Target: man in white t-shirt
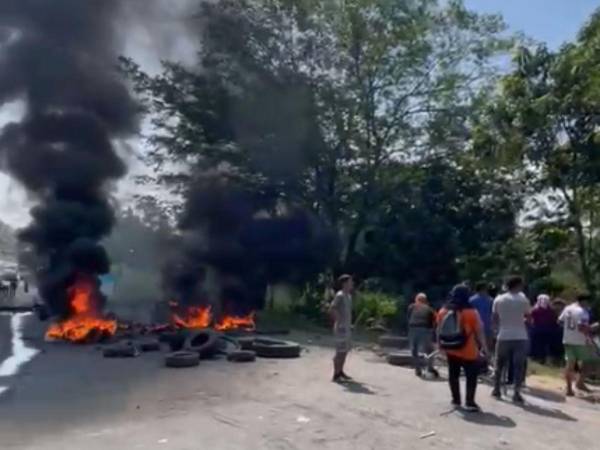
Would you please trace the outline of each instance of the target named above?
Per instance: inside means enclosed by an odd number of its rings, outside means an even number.
[[[330,313],[334,320],[334,335],[336,350],[333,360],[334,371],[333,378],[333,382],[344,382],[352,380],[344,371],[344,366],[352,345],[352,292],[354,288],[354,283],[351,275],[343,275],[339,277],[338,282],[340,289],[335,296],[330,306]]]
[[[525,378],[526,365],[529,348],[529,338],[526,326],[526,321],[530,314],[531,307],[528,299],[523,293],[524,283],[522,277],[514,276],[507,279],[507,292],[498,296],[494,301],[492,309],[494,323],[498,331],[496,349],[495,385],[492,395],[497,398],[501,398],[501,385],[504,368],[512,362],[514,369],[514,391],[513,402],[518,403],[524,403],[520,391]]]
[[[579,296],[576,301],[564,309],[559,318],[559,322],[562,323],[564,331],[563,337],[563,341],[567,366],[565,371],[566,387],[566,392],[567,396],[573,396],[574,394],[572,383],[575,376],[575,370],[579,362],[581,364],[580,371],[576,385],[577,389],[585,391],[589,390],[584,384],[586,368],[586,363],[593,359],[593,352],[588,342],[590,317],[586,308],[588,299],[584,296]]]

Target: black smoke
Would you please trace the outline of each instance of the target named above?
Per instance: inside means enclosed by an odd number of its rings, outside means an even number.
[[[164,282],[167,293],[183,305],[209,304],[230,314],[244,314],[264,306],[266,288],[270,283],[284,282],[298,284],[317,274],[331,262],[336,250],[336,241],[334,231],[317,217],[303,209],[286,207],[278,211],[264,209],[269,202],[262,193],[245,190],[239,186],[225,174],[210,173],[197,177],[189,191],[180,223],[182,234],[175,257],[164,269]],[[207,270],[211,270],[216,274],[217,296],[212,298],[205,288]]]
[[[114,141],[130,136],[137,130],[139,109],[115,69],[119,50],[119,0],[1,0],[0,5],[0,106],[7,102],[21,100],[26,108],[23,118],[7,125],[0,131],[0,153],[3,168],[22,183],[38,200],[31,212],[33,222],[19,233],[20,241],[32,247],[41,264],[36,269],[41,294],[54,314],[67,315],[66,290],[78,274],[95,276],[108,272],[110,263],[107,254],[98,242],[110,233],[115,220],[107,192],[110,183],[126,174],[126,167],[115,150]]]

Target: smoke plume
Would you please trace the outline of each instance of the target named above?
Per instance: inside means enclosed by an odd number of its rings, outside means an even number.
[[[280,282],[299,283],[323,269],[334,254],[335,239],[332,230],[314,215],[302,209],[283,208],[275,214],[268,214],[263,207],[265,199],[261,193],[253,193],[242,190],[224,173],[206,173],[195,179],[186,199],[185,209],[181,217],[180,226],[183,235],[175,259],[166,266],[163,274],[167,293],[184,305],[210,304],[217,313],[223,310],[230,314],[246,314],[250,311],[262,307],[265,299],[265,289],[268,284]],[[216,286],[216,291],[211,292],[207,287],[211,283]],[[212,280],[208,278],[207,273],[212,273]]]
[[[138,123],[138,108],[114,68],[119,54],[118,24],[119,0],[3,0],[0,4],[0,104],[20,99],[25,105],[25,114],[20,121],[7,124],[0,132],[0,153],[3,168],[22,183],[39,200],[31,212],[32,223],[20,233],[19,238],[33,248],[41,263],[37,271],[40,292],[54,314],[66,315],[68,311],[66,289],[78,274],[97,275],[109,271],[109,261],[105,251],[97,242],[111,232],[114,217],[107,193],[108,184],[126,174],[126,167],[115,151],[115,141],[129,136],[136,131]]]

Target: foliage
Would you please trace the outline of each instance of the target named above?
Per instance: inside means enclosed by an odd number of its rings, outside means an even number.
[[[355,296],[353,304],[354,324],[359,325],[367,324],[372,325],[387,325],[391,318],[395,317],[399,311],[403,309],[404,302],[402,298],[393,296],[382,292],[370,291],[359,291]]]
[[[281,208],[299,207],[316,213],[336,228],[344,243],[332,270],[350,270],[362,278],[378,274],[402,283],[412,279],[415,285],[435,285],[446,290],[474,259],[514,233],[514,215],[518,207],[493,171],[478,168],[474,160],[464,156],[468,148],[470,118],[481,105],[482,93],[494,80],[494,58],[512,44],[503,34],[504,26],[499,16],[480,16],[465,9],[462,2],[362,0],[330,2],[275,0],[202,1],[201,28],[202,45],[197,68],[166,61],[161,74],[151,77],[131,60],[124,60],[122,65],[150,113],[155,130],[151,137],[150,161],[161,169],[157,180],[177,192],[183,191],[191,178],[208,171],[226,171],[238,186],[257,197],[265,214],[276,215]]]
[[[515,58],[516,69],[502,80],[501,88],[488,114],[484,116],[476,131],[474,145],[481,155],[513,168],[515,176],[531,191],[533,207],[525,217],[531,223],[547,223],[566,230],[572,239],[581,275],[589,292],[596,298],[598,292],[600,267],[600,243],[597,238],[598,220],[597,206],[600,199],[600,135],[598,127],[600,114],[600,17],[599,11],[582,30],[576,42],[565,46],[555,53],[542,46],[533,49],[521,48]]]

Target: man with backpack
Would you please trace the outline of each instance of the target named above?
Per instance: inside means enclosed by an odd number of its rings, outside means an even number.
[[[523,293],[524,285],[523,279],[519,276],[512,276],[506,281],[507,292],[498,296],[494,301],[493,308],[494,323],[498,331],[496,350],[495,385],[492,395],[498,399],[502,398],[501,383],[507,366],[511,361],[514,368],[514,390],[513,401],[520,404],[524,402],[521,393],[521,388],[525,379],[526,364],[529,351],[529,340],[526,323],[530,316],[531,306],[529,301]]]
[[[475,397],[482,356],[488,353],[483,325],[478,313],[469,302],[470,294],[469,287],[462,285],[458,285],[452,289],[449,302],[440,310],[438,317],[438,340],[439,346],[447,355],[449,375],[449,384],[452,397],[452,405],[457,408],[461,406],[460,386],[459,381],[461,369],[464,369],[466,380],[466,395],[465,410],[471,412],[479,412],[480,408],[475,401]]]

